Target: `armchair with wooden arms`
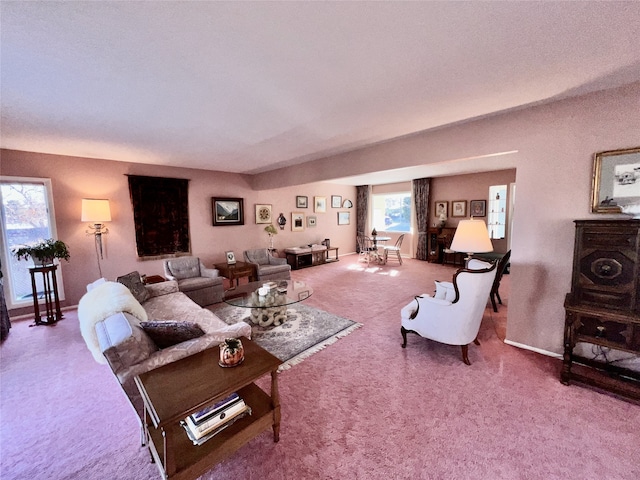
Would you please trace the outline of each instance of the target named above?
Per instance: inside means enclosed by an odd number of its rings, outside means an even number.
[[[473,259],[469,261],[468,268],[461,268],[454,275],[452,282],[438,282],[435,297],[425,294],[418,296],[401,310],[401,332],[403,339],[402,347],[406,348],[408,332],[415,333],[423,337],[445,344],[461,346],[463,363],[470,365],[468,357],[468,344],[473,342],[479,345],[477,336],[496,273],[497,265]]]

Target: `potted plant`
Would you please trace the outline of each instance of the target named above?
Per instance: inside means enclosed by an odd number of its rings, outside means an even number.
[[[13,249],[13,253],[17,258],[18,260],[31,258],[36,266],[52,265],[54,258],[63,259],[68,261],[70,257],[69,251],[67,245],[61,240],[46,239],[35,243],[16,247]]]
[[[269,249],[273,251],[273,235],[275,235],[278,233],[276,228],[275,228],[273,224],[269,224],[264,228],[265,232],[267,232],[269,236]]]

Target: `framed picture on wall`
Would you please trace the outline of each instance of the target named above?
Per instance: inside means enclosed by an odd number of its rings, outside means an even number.
[[[342,204],[342,196],[334,195],[332,195],[331,198],[331,204],[332,208],[341,208]]]
[[[470,215],[473,217],[482,217],[486,216],[486,200],[470,200]]]
[[[256,224],[268,224],[272,223],[272,206],[269,204],[256,204],[255,207],[256,220]]]
[[[592,213],[619,213],[622,206],[637,204],[640,200],[640,147],[628,149],[595,153],[592,183]]]
[[[467,204],[466,200],[462,200],[458,201],[453,201],[452,204],[452,217],[466,217],[466,210]]]
[[[315,197],[314,198],[314,212],[317,213],[326,213],[326,197],[322,196],[317,196]]]
[[[448,201],[436,201],[434,207],[434,214],[436,218],[440,217],[443,213],[447,218],[448,216]]]
[[[308,216],[307,219],[307,227],[315,227],[317,224],[317,217],[315,216]]]
[[[213,226],[240,225],[244,225],[244,217],[243,198],[231,198],[213,197],[212,200]]]
[[[305,214],[301,212],[292,212],[291,217],[292,215],[292,223],[291,227],[292,231],[304,231],[305,218]]]
[[[296,196],[296,208],[308,208],[308,197],[306,196]]]
[[[338,225],[349,225],[350,223],[350,212],[338,212]]]

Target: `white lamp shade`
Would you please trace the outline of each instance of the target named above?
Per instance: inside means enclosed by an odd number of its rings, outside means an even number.
[[[107,221],[111,221],[110,208],[108,199],[82,199],[82,216],[81,221],[86,222],[98,223]]]
[[[468,253],[483,253],[493,251],[493,246],[490,239],[486,224],[481,220],[472,220],[461,220],[458,225],[453,240],[451,244],[450,249],[454,251]]]

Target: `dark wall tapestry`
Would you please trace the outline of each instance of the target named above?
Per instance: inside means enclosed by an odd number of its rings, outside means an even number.
[[[190,252],[188,196],[188,184],[189,180],[168,178],[128,175],[129,187],[133,207],[137,250],[138,256],[147,259],[152,259]]]

